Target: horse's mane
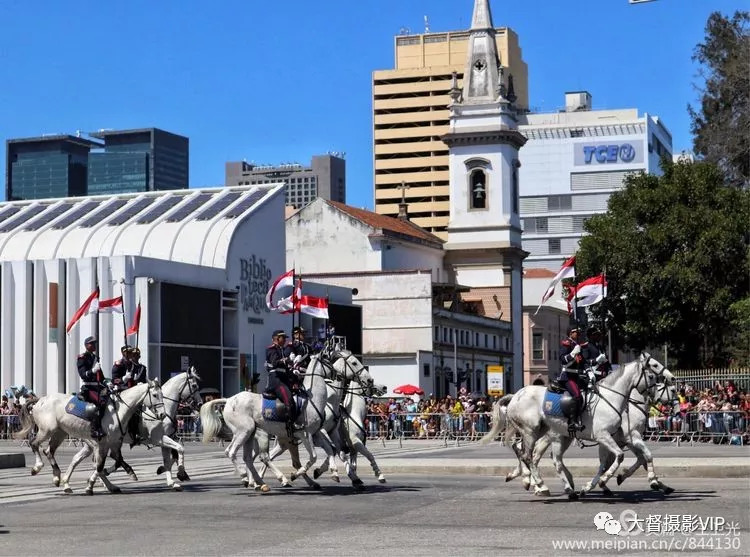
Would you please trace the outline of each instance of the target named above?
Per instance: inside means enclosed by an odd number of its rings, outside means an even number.
[[[640,356],[639,358],[631,362],[629,362],[619,367],[619,369],[610,373],[605,377],[596,382],[607,386],[617,378],[621,374],[630,367],[638,364],[640,360]]]

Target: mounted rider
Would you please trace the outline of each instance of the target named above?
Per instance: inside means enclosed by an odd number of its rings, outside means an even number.
[[[292,342],[287,345],[287,352],[294,366],[304,370],[307,366],[310,356],[314,354],[313,347],[304,340],[305,329],[300,326],[295,326],[292,330]]]
[[[77,357],[77,367],[79,375],[83,382],[81,386],[80,394],[85,401],[95,404],[99,409],[91,424],[92,438],[99,439],[106,435],[102,429],[101,422],[107,403],[107,388],[104,382],[104,377],[96,350],[97,346],[97,338],[90,336],[84,340],[85,351]]]
[[[563,339],[561,343],[559,356],[561,368],[556,381],[567,390],[576,403],[575,408],[574,415],[569,418],[569,429],[572,431],[581,431],[586,428],[581,422],[581,413],[583,406],[583,398],[580,387],[578,382],[580,374],[584,373],[585,365],[584,357],[582,354],[582,347],[579,341],[580,329],[576,326],[572,326],[567,328],[567,338]]]
[[[286,344],[287,335],[282,329],[273,331],[272,342],[266,349],[265,367],[268,372],[268,382],[266,393],[274,395],[285,404],[287,411],[287,431],[291,437],[294,430],[297,416],[297,408],[292,392],[297,383],[295,374],[291,371],[292,359],[289,355],[291,353]]]
[[[128,384],[132,378],[132,367],[131,354],[132,348],[128,345],[121,346],[121,358],[113,364],[112,371],[112,382],[116,391],[123,390],[133,385]]]
[[[602,336],[601,332],[596,326],[592,326],[587,331],[587,341],[582,349],[582,354],[587,367],[593,368],[596,381],[605,377],[612,369],[611,365],[606,355],[601,348]]]
[[[121,348],[123,358],[114,364],[112,372],[112,380],[118,393],[130,388],[140,383],[146,383],[148,380],[146,366],[140,364],[140,349],[126,345]],[[139,412],[132,416],[127,426],[127,430],[130,434],[132,441],[131,446],[140,443],[140,414]]]

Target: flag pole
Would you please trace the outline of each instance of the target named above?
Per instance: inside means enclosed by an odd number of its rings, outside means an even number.
[[[101,341],[100,334],[100,328],[99,309],[97,305],[97,310],[94,317],[95,321],[95,326],[94,328],[97,341],[97,346],[99,354],[96,355],[100,356]],[[97,304],[102,296],[101,295],[98,274],[98,258],[93,258],[94,267],[95,283],[95,289],[97,293]]]
[[[124,345],[128,345],[127,330],[125,311],[124,298],[124,294],[123,285],[121,284],[120,286],[122,302],[122,319],[124,339]]]
[[[136,335],[135,348],[138,348],[139,344],[140,319],[140,310],[139,312],[141,302],[140,297],[139,298],[136,311],[138,312],[138,318],[139,318],[136,331]]]

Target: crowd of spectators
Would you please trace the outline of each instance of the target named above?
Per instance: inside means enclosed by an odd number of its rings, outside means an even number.
[[[21,408],[18,399],[11,397],[7,394],[2,394],[0,401],[0,439],[11,439],[14,432],[20,430],[20,421],[19,416]]]
[[[366,424],[369,438],[382,438],[389,439],[401,436],[415,438],[432,438],[447,434],[475,437],[480,436],[488,431],[492,401],[486,397],[473,397],[465,394],[455,398],[449,395],[440,399],[433,396],[418,401],[410,398],[402,399],[392,398],[386,401],[369,403]]]
[[[712,439],[721,442],[725,440],[730,442],[734,439],[743,444],[750,441],[750,396],[745,389],[738,388],[732,380],[721,382],[716,381],[712,387],[699,388],[687,383],[679,382],[677,386],[677,400],[673,406],[662,404],[652,406],[649,415],[649,429],[668,432],[680,437],[702,440]]]

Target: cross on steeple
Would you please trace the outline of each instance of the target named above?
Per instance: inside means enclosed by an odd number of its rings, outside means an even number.
[[[405,195],[406,191],[410,186],[403,181],[396,188],[401,190],[402,198],[401,202],[399,205],[398,219],[399,218],[403,220],[408,220],[408,205],[406,202]]]
[[[397,189],[400,189],[402,194],[402,198],[401,203],[405,204],[406,203],[405,196],[405,191],[411,187],[403,181],[402,181],[400,185],[397,186]]]

